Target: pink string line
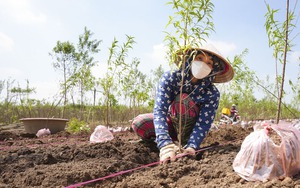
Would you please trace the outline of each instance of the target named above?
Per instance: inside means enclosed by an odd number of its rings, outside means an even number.
[[[163,163],[160,161],[156,161],[158,162],[155,162],[131,169],[122,171],[115,173],[99,178],[83,182],[71,185],[70,185],[64,188],[74,188],[85,185],[91,183],[103,180],[114,177],[127,173],[131,172],[148,167],[160,164],[161,163]],[[214,146],[209,146],[204,148],[200,148],[200,149],[196,151],[196,153],[220,146],[221,145],[212,145]],[[190,154],[185,154],[183,153],[178,155],[174,158],[180,158],[184,156],[188,155]]]

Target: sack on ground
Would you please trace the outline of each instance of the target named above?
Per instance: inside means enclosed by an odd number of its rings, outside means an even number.
[[[113,135],[106,127],[102,125],[98,125],[95,129],[93,133],[91,134],[90,138],[90,142],[93,143],[99,143],[109,141],[113,139],[114,137]]]
[[[42,128],[44,129],[40,129],[36,134],[37,138],[38,137],[46,136],[51,134],[51,131],[47,128]]]
[[[233,168],[236,173],[240,176],[248,181],[265,181],[273,179],[278,178],[290,177],[298,173],[300,168],[300,131],[298,130],[290,124],[285,123],[276,125],[274,124],[262,123],[254,127],[256,129],[251,134],[246,137],[242,144],[241,148],[239,152],[235,158],[233,164]]]

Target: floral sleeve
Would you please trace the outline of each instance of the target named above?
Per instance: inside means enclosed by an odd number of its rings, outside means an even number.
[[[208,132],[215,117],[216,112],[218,108],[219,102],[220,94],[217,88],[212,84],[210,86],[199,92],[198,97],[196,94],[196,98],[199,100],[200,98],[200,110],[198,118],[189,140],[185,148],[190,147],[197,149],[199,149],[200,145]]]
[[[171,73],[167,71],[162,77],[159,82],[157,89],[155,104],[154,109],[154,123],[156,135],[156,140],[158,148],[160,148],[173,142],[172,141],[172,140],[170,136],[169,137],[168,126],[167,121],[168,109],[172,102],[174,98],[173,83],[174,85],[175,80],[171,78]]]

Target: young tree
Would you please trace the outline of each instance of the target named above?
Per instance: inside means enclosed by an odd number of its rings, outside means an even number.
[[[293,91],[295,95],[294,96],[291,104],[292,104],[294,108],[296,108],[299,112],[300,108],[300,71],[299,71],[297,79],[297,82],[295,83],[291,82],[291,81],[289,82],[291,86],[292,90]],[[298,61],[300,62],[300,57],[298,57]]]
[[[150,88],[152,88],[152,86],[148,80],[147,75],[138,70],[138,66],[141,62],[139,60],[135,58],[125,71],[123,71],[124,75],[122,81],[121,79],[121,84],[123,89],[121,90],[125,99],[128,98],[130,99],[129,106],[130,107],[138,107],[144,104],[150,98],[149,93]]]
[[[173,26],[174,33],[166,32],[165,40],[168,44],[169,49],[168,54],[170,59],[170,63],[172,63],[177,59],[177,55],[176,51],[183,48],[183,51],[190,47],[199,47],[205,40],[214,29],[214,24],[212,21],[212,16],[214,5],[210,0],[174,0],[166,3],[173,6],[172,7],[175,11],[174,16],[170,16],[166,27]]]
[[[53,65],[54,69],[59,71],[63,74],[63,79],[60,84],[62,95],[63,93],[64,102],[64,106],[62,114],[63,118],[64,116],[65,107],[68,101],[67,96],[68,92],[70,88],[70,85],[68,85],[68,81],[74,73],[75,71],[74,62],[76,61],[75,48],[73,44],[68,41],[67,42],[63,42],[57,41],[56,45],[53,49],[51,54],[50,52],[49,54],[54,60]]]
[[[265,16],[266,17],[266,21],[265,25],[267,34],[268,34],[269,44],[270,47],[273,47],[274,51],[273,55],[275,59],[276,73],[276,80],[278,91],[278,104],[276,118],[276,122],[278,123],[280,118],[281,106],[284,93],[284,88],[285,74],[287,59],[287,52],[291,51],[292,45],[292,41],[296,38],[288,39],[295,26],[292,22],[295,18],[294,11],[289,11],[289,0],[286,0],[286,15],[285,22],[281,23],[275,19],[275,15],[279,10],[272,10],[268,4],[266,5],[268,11]],[[278,73],[278,67],[277,69],[278,63],[277,65],[278,60],[282,65],[282,72],[280,76]]]
[[[173,26],[174,34],[167,32],[166,33],[165,41],[167,41],[169,49],[168,53],[170,62],[169,61],[170,65],[178,59],[176,51],[181,49],[183,52],[183,56],[182,61],[178,63],[181,64],[182,71],[181,72],[183,78],[185,67],[185,52],[188,48],[193,47],[199,47],[204,40],[205,42],[205,38],[209,36],[210,32],[214,31],[214,25],[212,21],[212,14],[214,6],[210,0],[174,0],[167,3],[170,4],[175,11],[174,16],[170,16],[167,26]],[[179,116],[179,135],[182,131],[181,116]],[[184,80],[182,78],[181,83],[181,87],[183,87]],[[181,138],[179,138],[179,145],[181,145]],[[180,92],[180,98],[182,98],[182,92]],[[181,107],[179,110],[179,114],[181,114]],[[179,90],[182,91],[182,88]]]
[[[115,104],[116,103],[116,99],[115,95],[117,95],[120,93],[120,89],[124,89],[119,87],[119,85],[122,81],[123,77],[123,71],[127,69],[128,68],[128,64],[126,64],[125,59],[127,57],[129,49],[132,49],[132,46],[135,42],[133,37],[126,35],[127,39],[127,40],[122,46],[118,46],[118,40],[114,39],[110,48],[109,49],[109,56],[107,62],[107,70],[104,78],[100,78],[99,83],[100,87],[102,87],[104,98],[105,96],[104,103],[106,107],[106,123],[108,126],[109,122],[109,115],[111,104]]]
[[[32,108],[33,104],[35,101],[29,98],[29,95],[35,92],[35,88],[33,88],[29,87],[29,80],[26,80],[27,86],[26,84],[26,88],[21,88],[20,86],[16,87],[13,87],[10,91],[11,93],[16,94],[16,95],[20,102],[22,110],[23,110],[23,116],[27,116],[32,117]],[[27,114],[28,112],[28,116]]]
[[[255,98],[253,92],[254,94],[254,89],[255,85],[253,81],[254,77],[255,79],[255,74],[253,70],[252,72],[243,59],[247,54],[249,49],[245,49],[241,54],[237,55],[235,55],[233,60],[234,61],[230,62],[234,70],[235,74],[235,75],[232,81],[228,83],[224,84],[218,84],[217,86],[220,90],[220,92],[222,92],[220,103],[219,105],[225,107],[231,106],[233,103],[239,105],[239,109],[243,112],[244,111],[245,112],[249,110],[254,104]],[[243,115],[247,116],[247,114]]]
[[[136,92],[134,92],[138,86],[138,85],[136,82],[136,80],[138,80],[139,75],[142,74],[138,69],[138,64],[139,66],[140,62],[138,59],[134,59],[131,64],[128,65],[128,69],[127,67],[123,72],[123,78],[120,82],[122,86],[122,89],[120,95],[124,96],[125,102],[126,103],[127,101],[125,100],[129,99],[129,108],[133,107],[135,106],[135,102],[137,90]]]
[[[152,83],[153,83],[152,87],[152,91],[151,96],[153,99],[153,101],[156,95],[156,88],[159,81],[159,80],[164,73],[165,71],[162,66],[163,65],[159,65],[159,67],[158,67],[154,70],[149,71],[153,74],[152,79]]]
[[[79,36],[79,41],[77,47],[77,49],[74,55],[76,56],[76,61],[74,62],[75,70],[74,74],[69,78],[70,85],[77,86],[80,94],[80,109],[81,115],[83,111],[85,93],[92,90],[95,86],[95,77],[92,75],[91,70],[96,64],[96,62],[94,59],[93,55],[98,53],[100,51],[99,46],[99,44],[103,41],[93,40],[91,38],[93,35],[93,33],[85,27],[84,29],[84,33],[83,34]]]

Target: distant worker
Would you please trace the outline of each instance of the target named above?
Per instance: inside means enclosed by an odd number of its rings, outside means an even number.
[[[233,120],[234,123],[236,121],[236,117],[238,113],[238,111],[235,104],[232,104],[232,106],[230,110],[230,116]]]

